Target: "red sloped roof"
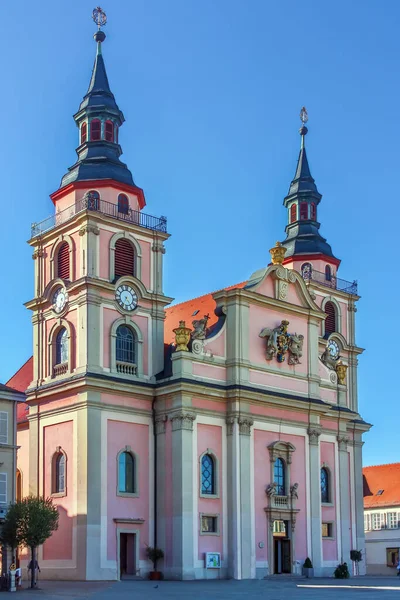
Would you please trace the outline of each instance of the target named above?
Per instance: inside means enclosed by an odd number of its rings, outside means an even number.
[[[14,375],[10,378],[6,384],[7,385],[21,392],[25,392],[25,391],[31,382],[33,378],[33,357],[30,357]],[[23,402],[17,404],[17,422],[20,423],[26,421],[26,417],[28,412],[28,406]]]
[[[210,327],[216,323],[218,319],[214,312],[216,307],[216,303],[212,296],[217,292],[213,292],[204,295],[170,307],[166,309],[166,318],[164,328],[164,343],[169,344],[175,342],[175,335],[172,330],[179,326],[179,321],[184,320],[187,327],[191,327],[193,320],[203,318],[204,315],[209,314],[208,327]],[[247,281],[223,289],[227,290],[243,288]]]
[[[363,484],[364,508],[376,508],[380,507],[400,505],[400,463],[387,464],[367,467],[363,467]],[[377,493],[382,490],[380,494]]]

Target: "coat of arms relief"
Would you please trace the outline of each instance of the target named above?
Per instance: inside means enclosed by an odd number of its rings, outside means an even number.
[[[299,364],[302,353],[304,339],[304,335],[292,334],[288,333],[289,321],[283,320],[280,325],[272,329],[270,328],[264,328],[259,335],[262,338],[266,338],[266,360],[272,360],[276,356],[278,362],[284,362],[287,354],[288,356],[288,365],[294,365]]]

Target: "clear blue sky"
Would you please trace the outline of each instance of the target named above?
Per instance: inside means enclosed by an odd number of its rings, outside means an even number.
[[[400,116],[399,38],[400,5],[397,0],[349,2],[238,0],[109,0],[104,6],[109,18],[104,54],[111,87],[127,119],[119,138],[136,183],[145,189],[148,214],[167,215],[172,238],[167,243],[165,292],[180,301],[242,281],[269,261],[268,249],[284,235],[286,215],[282,202],[295,169],[299,146],[299,110],[304,103],[309,113],[307,144],[311,169],[323,198],[320,208],[321,231],[342,261],[340,277],[358,280],[361,297],[357,314],[357,342],[366,349],[359,366],[359,398],[361,415],[375,426],[365,437],[364,462],[370,464],[398,461],[398,359],[397,341],[399,284],[395,275],[398,256],[397,233],[388,226],[395,222],[398,189]],[[22,304],[33,297],[33,263],[27,243],[31,224],[53,213],[49,194],[58,188],[61,176],[74,161],[78,133],[72,118],[88,85],[95,52],[91,16],[94,0],[15,2],[3,0],[1,41],[1,93],[2,253],[0,381],[6,381],[31,354],[31,316]]]

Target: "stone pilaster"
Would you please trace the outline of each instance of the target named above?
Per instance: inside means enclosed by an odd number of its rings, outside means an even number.
[[[157,546],[165,550],[166,547],[166,516],[165,512],[166,500],[166,488],[167,484],[166,479],[165,458],[166,454],[166,430],[168,419],[167,415],[157,415],[155,422],[156,437],[157,459],[157,470],[156,474],[157,482],[157,512],[156,516],[157,522]],[[160,566],[162,570],[161,560],[160,562]]]
[[[194,499],[193,494],[193,466],[195,462],[193,454],[193,427],[196,416],[191,412],[182,410],[170,415],[172,430],[172,499],[173,516],[172,565],[169,577],[176,579],[195,579],[194,562],[194,526],[193,519],[198,517],[193,512]]]
[[[308,377],[308,386],[309,396],[315,398],[319,398],[320,391],[319,390],[320,379],[319,370],[319,359],[317,350],[318,346],[319,332],[320,323],[315,319],[310,318],[308,324],[308,362],[309,366]]]
[[[355,439],[353,443],[354,461],[354,497],[356,520],[356,532],[355,549],[362,551],[363,559],[358,565],[358,569],[359,575],[365,575],[366,571],[366,556],[365,543],[364,520],[363,486],[362,463],[362,449],[363,443],[361,439],[361,434],[355,434]]]
[[[155,239],[152,246],[153,256],[153,264],[154,268],[153,270],[154,276],[153,287],[153,291],[158,294],[163,295],[163,256],[165,253],[165,248],[162,240],[158,239]]]
[[[339,487],[340,519],[340,532],[342,545],[341,562],[346,562],[350,565],[351,535],[350,504],[349,471],[349,457],[347,447],[349,440],[348,436],[342,433],[337,436],[339,455]]]
[[[252,535],[252,513],[253,507],[251,501],[251,430],[254,421],[250,418],[242,416],[238,417],[230,416],[227,419],[227,452],[228,508],[228,576],[238,579],[247,579],[255,577],[255,550]]]
[[[309,443],[309,471],[308,475],[310,484],[310,512],[311,542],[312,554],[311,558],[316,576],[322,575],[322,542],[321,521],[322,517],[321,510],[320,470],[320,453],[319,438],[321,431],[321,426],[318,424],[310,424],[308,429]]]

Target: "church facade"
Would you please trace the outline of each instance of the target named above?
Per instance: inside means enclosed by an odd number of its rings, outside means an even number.
[[[74,117],[79,135],[78,156],[51,197],[55,207],[53,216],[32,226],[31,244],[34,261],[34,296],[25,306],[32,312],[33,356],[7,384],[27,392],[27,403],[18,409],[18,466],[23,492],[53,497],[60,514],[59,528],[40,550],[39,559],[43,578],[108,580],[130,575],[146,576],[153,568],[146,555],[146,546],[158,546],[165,554],[157,565],[166,578],[186,579],[218,577],[257,578],[276,573],[300,573],[305,558],[310,557],[316,575],[331,575],[338,562],[350,562],[351,549],[364,550],[362,463],[362,434],[370,428],[359,415],[357,391],[357,359],[362,350],[355,342],[356,285],[337,278],[340,263],[319,231],[318,212],[321,196],[310,172],[305,145],[307,114],[302,110],[301,146],[296,172],[284,202],[288,217],[285,240],[271,249],[271,263],[250,276],[245,282],[166,309],[173,299],[163,293],[163,264],[168,236],[166,219],[145,214],[145,196],[120,158],[119,130],[125,119],[111,91],[102,54],[105,35],[101,29],[95,35],[97,50],[90,86]]]

